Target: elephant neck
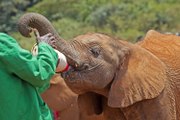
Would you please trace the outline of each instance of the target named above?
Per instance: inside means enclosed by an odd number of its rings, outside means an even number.
[[[101,95],[105,97],[108,97],[110,87],[108,86],[103,89],[99,90],[95,90],[94,92]]]

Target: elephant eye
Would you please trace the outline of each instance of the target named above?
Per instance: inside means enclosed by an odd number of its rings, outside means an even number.
[[[97,58],[99,56],[100,52],[100,48],[97,46],[95,46],[91,48],[90,51],[91,52],[93,56]]]

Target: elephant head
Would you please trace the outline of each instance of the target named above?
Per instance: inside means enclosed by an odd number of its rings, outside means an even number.
[[[59,37],[50,23],[46,18],[41,15],[33,13],[28,13],[23,16],[20,20],[19,25],[19,30],[23,35],[28,36],[30,27],[38,29],[41,35],[49,32],[53,33],[57,37],[56,45],[58,50],[65,54],[71,67],[68,71],[63,73],[63,76],[68,86],[76,93],[81,94],[88,92],[94,92],[102,95],[108,98],[108,105],[115,108],[126,107],[132,105],[132,104],[142,100],[156,98],[163,90],[165,85],[166,75],[166,68],[164,64],[155,56],[146,50],[137,45],[129,43],[125,41],[114,38],[104,34],[96,33],[89,33],[82,35],[80,35],[72,39],[72,41],[68,42]]]

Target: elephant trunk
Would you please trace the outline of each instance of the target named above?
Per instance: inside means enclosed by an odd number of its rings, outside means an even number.
[[[44,35],[48,33],[52,33],[55,36],[56,40],[55,46],[57,47],[56,49],[65,54],[68,59],[68,62],[70,62],[70,64],[75,64],[75,60],[73,58],[77,57],[73,48],[70,43],[69,43],[60,37],[53,26],[52,25],[49,20],[42,15],[37,13],[26,13],[19,19],[18,24],[18,29],[21,34],[26,37],[30,37],[30,33],[32,32],[32,28],[33,28],[37,29],[40,35],[40,36]]]
[[[30,37],[30,33],[32,32],[32,28],[36,28],[39,32],[41,36],[46,34],[50,32],[56,37],[59,39],[59,35],[58,34],[54,28],[49,21],[50,20],[48,20],[43,16],[37,13],[29,13],[25,14],[19,19],[18,24],[18,29],[21,34],[26,37]]]
[[[52,33],[56,39],[56,44],[54,45],[58,46],[59,49],[57,50],[62,51],[60,48],[63,48],[59,46],[66,46],[66,41],[61,38],[56,31],[48,19],[46,19],[43,15],[36,13],[27,13],[25,14],[19,19],[18,24],[18,29],[21,34],[26,37],[30,37],[30,33],[31,33],[33,28],[37,29],[40,35],[41,36],[42,36],[48,33]]]

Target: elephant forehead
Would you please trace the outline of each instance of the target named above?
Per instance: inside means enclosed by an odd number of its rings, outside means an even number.
[[[81,35],[75,38],[75,40],[80,41],[85,44],[102,44],[107,42],[107,41],[111,38],[103,34],[97,33],[88,33],[84,35]]]

